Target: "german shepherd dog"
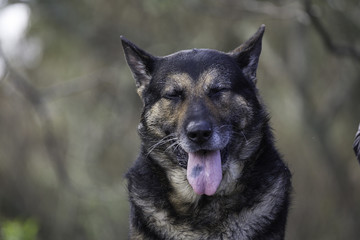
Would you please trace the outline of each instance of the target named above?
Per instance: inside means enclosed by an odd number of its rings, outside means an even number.
[[[291,188],[291,175],[274,145],[273,135],[269,126],[269,118],[260,98],[256,86],[256,72],[265,28],[263,24],[253,37],[234,50],[228,53],[206,49],[183,50],[164,57],[153,56],[122,37],[122,42],[126,59],[136,81],[137,91],[143,103],[143,110],[138,130],[142,142],[139,157],[126,175],[128,182],[129,199],[131,207],[130,220],[130,239],[165,240],[184,239],[188,240],[229,239],[284,239],[284,235]]]

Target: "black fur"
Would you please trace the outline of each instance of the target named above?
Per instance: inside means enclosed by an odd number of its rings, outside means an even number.
[[[275,147],[268,116],[256,89],[256,70],[261,49],[261,40],[264,30],[263,25],[251,39],[230,53],[223,53],[215,50],[199,49],[179,52],[165,57],[155,57],[137,47],[126,39],[122,38],[126,58],[135,78],[139,94],[144,103],[144,107],[139,126],[139,132],[142,142],[140,153],[138,158],[127,174],[129,195],[131,207],[130,222],[130,239],[275,239],[284,239],[287,214],[290,202],[291,182],[291,175]],[[208,195],[196,195],[185,178],[189,152],[204,151],[220,151],[223,178],[215,194]],[[199,118],[211,126],[211,134],[216,136],[205,142],[192,142],[186,136],[186,126]],[[169,78],[170,74],[177,74],[174,81]],[[196,87],[198,83],[203,83],[204,87]],[[220,144],[216,138],[222,139]],[[226,146],[220,145],[226,141]]]
[[[360,163],[360,126],[359,124],[359,128],[356,134],[355,139],[353,144],[353,148],[356,156],[357,156],[357,158],[359,161]]]

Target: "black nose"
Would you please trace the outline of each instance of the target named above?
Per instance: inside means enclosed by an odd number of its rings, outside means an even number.
[[[200,121],[192,121],[187,125],[186,130],[187,137],[192,141],[199,144],[206,142],[211,137],[212,133],[212,128],[211,124],[207,121],[202,120]]]

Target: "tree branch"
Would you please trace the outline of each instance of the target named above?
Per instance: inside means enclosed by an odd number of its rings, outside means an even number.
[[[275,5],[274,3],[254,0],[244,0],[240,2],[241,6],[241,9],[250,12],[267,15],[278,19],[302,19],[306,18],[306,14],[300,7],[301,5],[296,2],[293,2],[279,6]]]
[[[31,106],[32,106],[40,120],[44,132],[43,133],[44,142],[48,156],[51,159],[58,177],[62,182],[69,186],[69,179],[64,162],[65,156],[64,152],[65,150],[63,145],[57,137],[55,131],[52,120],[48,111],[47,107],[39,90],[35,87],[24,77],[15,70],[14,70],[9,62],[5,57],[0,47],[0,53],[3,57],[7,71],[7,77],[11,79],[10,83],[20,92]]]
[[[102,83],[107,81],[104,76],[106,76],[103,72],[108,72],[111,67],[108,67],[101,70],[98,70],[85,76],[80,77],[72,80],[63,81],[42,89],[41,90],[41,94],[45,100],[51,100],[70,96],[76,94],[80,93],[87,90],[92,89]]]
[[[338,56],[345,57],[350,57],[358,61],[360,61],[360,51],[352,46],[348,45],[345,45],[335,44],[330,35],[323,24],[317,16],[313,8],[310,0],[304,0],[305,10],[309,17],[315,29],[319,34],[323,42],[328,50],[334,54]]]

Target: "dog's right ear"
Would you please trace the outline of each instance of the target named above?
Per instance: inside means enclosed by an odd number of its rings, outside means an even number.
[[[143,101],[143,92],[148,86],[152,77],[152,73],[156,59],[155,57],[145,51],[141,49],[131,42],[122,36],[121,37],[122,44],[125,54],[126,60],[133,74],[133,76],[136,82],[137,92]]]
[[[262,46],[262,39],[265,29],[265,25],[261,25],[260,27],[254,35],[248,40],[240,46],[231,52],[230,53],[231,56],[236,60],[243,71],[243,73],[247,76],[256,84],[256,72],[258,64]]]

